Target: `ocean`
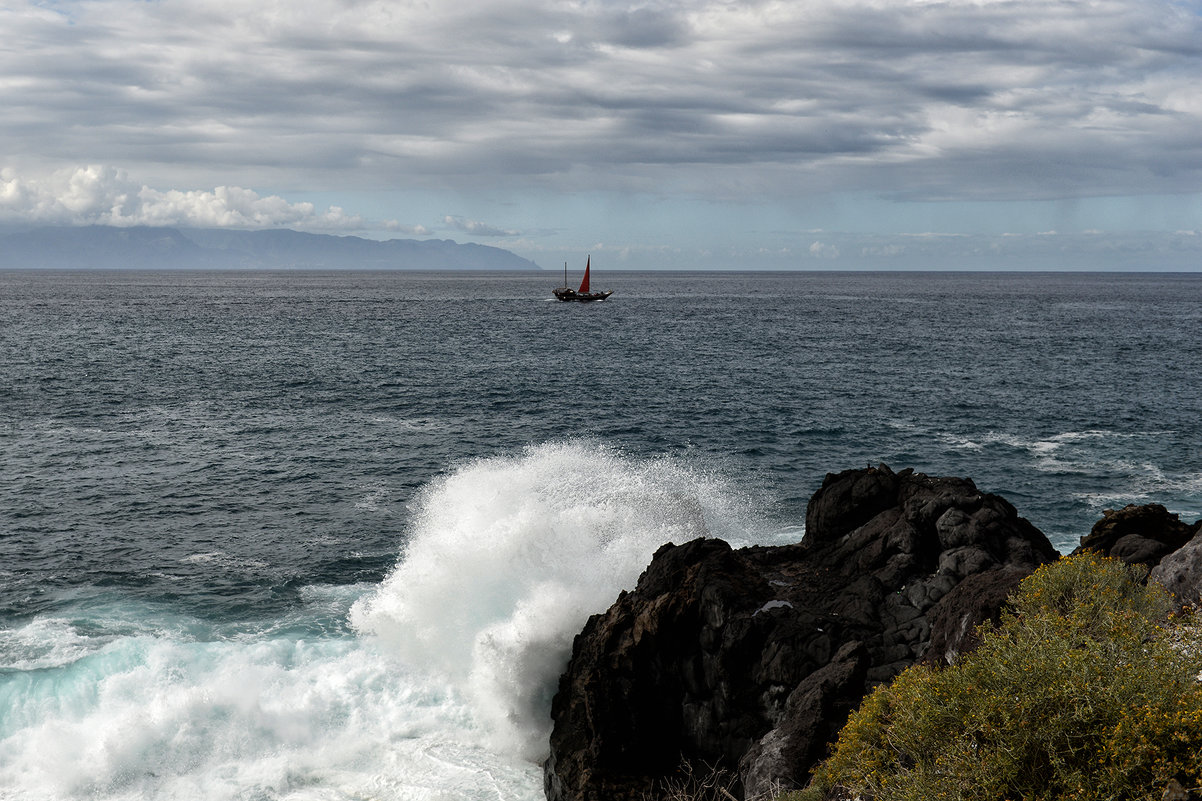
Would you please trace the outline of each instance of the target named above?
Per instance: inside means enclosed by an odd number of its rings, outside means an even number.
[[[605,273],[593,285],[616,291],[604,304],[562,304],[550,299],[557,273],[75,272],[0,272],[0,799],[540,800],[550,698],[579,627],[631,586],[658,546],[706,535],[741,544],[795,542],[804,534],[805,504],[827,473],[874,464],[973,478],[982,490],[1001,494],[1066,552],[1109,507],[1159,502],[1191,522],[1202,515],[1202,274],[934,273]]]

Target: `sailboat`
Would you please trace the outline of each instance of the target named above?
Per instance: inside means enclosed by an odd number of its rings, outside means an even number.
[[[591,254],[586,261],[586,267],[582,281],[578,290],[574,290],[568,285],[567,272],[567,265],[565,261],[565,278],[563,286],[553,290],[554,296],[561,301],[587,302],[592,301],[603,301],[611,295],[613,291],[590,291]]]

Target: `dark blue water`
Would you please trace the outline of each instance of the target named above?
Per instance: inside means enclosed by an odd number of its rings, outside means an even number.
[[[538,717],[541,699],[521,688],[488,685],[519,666],[545,683],[580,616],[603,608],[661,541],[703,533],[771,543],[799,537],[806,502],[826,473],[875,462],[974,479],[982,489],[1000,493],[1066,551],[1109,506],[1158,501],[1191,521],[1202,516],[1202,275],[1068,274],[601,274],[596,282],[616,291],[603,305],[549,301],[554,274],[12,272],[0,275],[0,698],[12,712],[0,725],[0,777],[0,797],[142,797],[344,798],[440,798],[452,763],[481,781],[445,797],[537,797],[537,729],[496,733],[483,697],[518,699],[499,718]],[[296,720],[281,722],[263,706],[295,693],[320,699]],[[579,563],[622,565],[584,595],[567,556]],[[324,744],[353,723],[358,751],[331,757]],[[381,754],[397,755],[397,730],[412,731],[412,751],[390,770],[380,766]],[[413,669],[407,697],[391,698],[381,677]],[[375,667],[339,691],[328,686],[351,662]],[[220,692],[248,671],[260,679],[244,697]],[[51,757],[88,766],[64,778],[48,766]],[[118,731],[138,720],[151,733],[139,741]],[[145,720],[146,704],[161,706],[161,730]],[[429,690],[427,675],[448,677],[452,690]],[[531,653],[552,654],[538,668],[528,666]]]

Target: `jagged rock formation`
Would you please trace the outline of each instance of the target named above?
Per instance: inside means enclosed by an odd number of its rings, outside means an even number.
[[[1151,568],[1147,579],[1160,584],[1173,593],[1179,607],[1202,603],[1202,519],[1189,526],[1160,504],[1129,505],[1119,510],[1106,510],[1074,553],[1089,550],[1133,564],[1140,564]]]
[[[1001,497],[980,492],[969,479],[935,478],[883,466],[828,475],[807,508],[807,534],[800,545],[735,549],[709,538],[660,549],[632,592],[623,593],[606,613],[592,617],[574,643],[573,655],[553,703],[551,755],[544,767],[546,794],[551,801],[622,801],[652,797],[659,782],[686,761],[737,771],[748,796],[773,785],[799,786],[870,685],[888,680],[920,658],[949,659],[962,650],[976,623],[998,611],[990,599],[1057,554],[1046,538]]]
[[[1133,564],[1141,564],[1151,568],[1156,567],[1165,557],[1181,548],[1199,532],[1202,520],[1192,526],[1182,523],[1177,514],[1170,513],[1160,504],[1129,505],[1120,510],[1104,510],[1102,519],[1095,523],[1090,533],[1081,539],[1080,546],[1073,552],[1092,551]]]
[[[969,652],[980,643],[975,630],[984,620],[999,623],[1005,601],[1024,578],[1033,571],[1025,565],[1008,565],[991,569],[967,577],[942,599],[929,615],[931,623],[931,640],[924,661],[935,666],[950,665],[962,654]]]

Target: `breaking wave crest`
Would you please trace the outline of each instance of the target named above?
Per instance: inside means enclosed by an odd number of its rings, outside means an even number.
[[[400,563],[377,591],[355,604],[350,618],[357,631],[378,637],[383,647],[410,664],[430,666],[449,676],[468,698],[492,735],[491,747],[534,761],[545,757],[551,696],[569,655],[572,640],[589,615],[606,610],[622,589],[631,588],[655,551],[666,542],[680,543],[702,536],[719,536],[736,544],[748,542],[754,529],[748,500],[719,475],[677,459],[630,459],[616,450],[588,441],[570,441],[531,447],[515,457],[473,461],[429,487],[421,497]]]
[[[152,797],[188,801],[347,801],[366,798],[443,801],[491,798],[530,801],[539,797],[536,768],[494,755],[482,746],[472,712],[443,680],[408,669],[354,637],[311,637],[313,631],[228,627],[175,616],[171,612],[113,600],[100,616],[92,604],[58,617],[39,618],[0,635],[0,789],[3,801],[138,801]],[[344,619],[351,601],[367,587],[314,587],[306,611],[322,617],[336,610]]]
[[[660,545],[712,534],[739,543],[749,541],[750,505],[727,479],[686,460],[632,458],[585,440],[532,447],[514,456],[471,461],[429,486],[417,499],[402,556],[391,575],[380,584],[309,585],[301,590],[301,602],[280,615],[257,619],[207,620],[99,587],[0,633],[0,801],[132,801],[145,798],[327,801],[372,798],[412,801],[533,801],[542,795],[537,764],[546,754],[550,700],[576,634],[591,613],[604,611],[623,588],[630,588]],[[207,553],[197,563],[223,569]]]

